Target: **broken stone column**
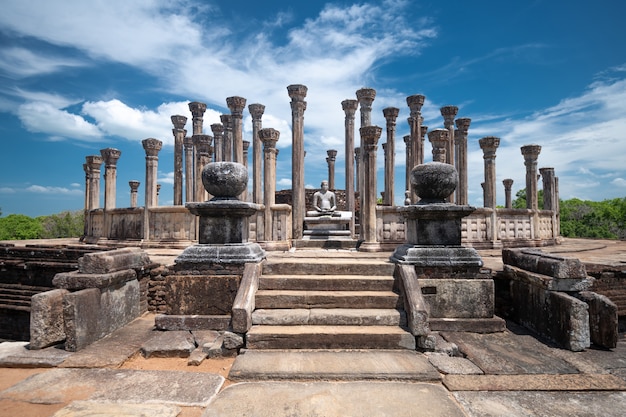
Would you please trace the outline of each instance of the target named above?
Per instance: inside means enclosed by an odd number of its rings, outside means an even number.
[[[355,191],[355,171],[354,164],[355,158],[354,151],[354,142],[355,114],[358,107],[358,100],[347,99],[341,102],[345,115],[345,181],[346,203],[346,211],[352,212],[350,227],[351,235],[354,236],[355,199],[354,195]]]
[[[185,167],[185,202],[193,201],[195,197],[194,192],[194,148],[193,141],[192,137],[185,136],[184,141]]]
[[[105,164],[105,196],[104,200],[105,204],[105,210],[110,210],[116,208],[116,164],[121,155],[121,151],[114,148],[101,149],[101,155]]]
[[[233,161],[244,165],[243,146],[243,128],[242,124],[243,114],[243,110],[246,104],[246,99],[242,97],[234,96],[226,98],[227,105],[231,112],[232,135],[233,151]]]
[[[503,182],[504,187],[505,191],[505,208],[510,209],[512,208],[512,191],[513,179],[504,179]]]
[[[211,162],[211,145],[213,138],[210,136],[201,134],[199,135],[194,135],[193,138],[196,151],[196,171],[195,175],[196,179],[195,190],[196,194],[195,201],[200,202],[208,201],[209,196],[206,192],[205,188],[202,183],[202,172],[205,165]]]
[[[543,180],[543,210],[555,210],[555,175],[554,168],[543,167],[539,169],[539,171]]]
[[[376,95],[375,89],[369,88],[362,88],[356,91],[356,96],[360,106],[360,127],[371,126],[371,121],[372,105]],[[358,187],[360,206],[362,208],[364,204],[363,197],[367,191],[363,188],[365,181],[364,163],[363,159],[365,156],[363,137],[361,135],[360,144],[361,151],[360,158],[361,160],[357,162],[357,170],[359,189]]]
[[[364,183],[362,188],[364,192],[363,199],[363,204],[361,207],[361,237],[364,241],[359,247],[359,251],[371,252],[382,250],[377,240],[376,225],[377,186],[376,183],[376,158],[377,144],[382,132],[382,128],[377,126],[366,126],[360,128],[360,133],[364,148],[363,163]]]
[[[220,123],[212,124],[210,127],[214,136],[214,162],[220,162],[224,161],[224,126]]]
[[[183,201],[183,145],[187,132],[184,128],[187,121],[187,117],[179,115],[174,115],[170,117],[175,129],[172,130],[174,137],[174,176],[173,205],[182,205]]]
[[[138,199],[138,188],[140,184],[140,182],[135,180],[131,180],[130,182],[129,180],[130,192],[130,207],[134,207],[133,208],[137,207]]]
[[[190,102],[188,106],[190,111],[192,114],[193,131],[192,135],[197,135],[203,133],[203,116],[206,110],[207,106],[205,103],[197,102]]]
[[[257,204],[261,204],[264,200],[263,195],[263,185],[262,181],[263,163],[263,157],[262,142],[258,134],[259,131],[262,127],[262,118],[265,108],[262,104],[255,103],[249,105],[248,108],[252,118],[252,132],[253,140],[252,144],[253,148],[253,162],[252,166],[253,178],[253,188],[252,186],[253,196],[252,201]],[[214,145],[217,149],[217,144]]]
[[[537,178],[537,160],[541,150],[541,146],[533,144],[529,145],[521,146],[521,152],[524,157],[524,163],[526,167],[526,194],[527,208],[535,211],[538,209]]]
[[[459,186],[457,190],[457,198],[456,203],[460,205],[468,205],[468,177],[467,154],[468,130],[471,122],[471,118],[460,118],[456,120],[456,125],[458,130],[454,137],[456,166],[459,177]]]
[[[89,201],[88,210],[92,210],[100,207],[100,177],[101,167],[103,160],[100,155],[86,156],[86,164],[88,168],[89,174],[89,186],[88,191]]]
[[[336,150],[330,149],[332,150],[327,150],[327,154],[328,156],[326,159],[328,166],[328,174],[329,188],[332,190],[336,189],[335,188],[335,163],[337,154],[337,150]]]
[[[264,189],[263,193],[264,197],[264,233],[263,240],[268,241],[273,240],[273,234],[272,207],[275,203],[276,179],[276,158],[278,153],[276,147],[276,143],[280,137],[280,132],[271,128],[265,128],[258,131],[260,141],[263,143],[264,161]]]
[[[156,206],[156,192],[158,168],[158,154],[162,147],[162,141],[153,138],[143,139],[142,144],[146,154],[146,166],[145,189],[145,208]]]
[[[304,99],[308,90],[305,85],[297,84],[287,86],[289,98],[291,98],[292,120],[292,239],[302,239],[303,235],[303,226],[306,208],[305,194],[304,169],[304,159],[305,155],[304,146],[304,114],[307,104]]]
[[[232,115],[221,115],[220,119],[224,127],[223,144],[223,161],[228,162],[233,160],[233,138],[232,119]]]
[[[446,163],[446,150],[447,148],[449,131],[446,129],[435,129],[428,133],[428,138],[432,145],[433,162]]]
[[[387,136],[386,143],[383,145],[385,158],[384,171],[385,175],[384,190],[384,199],[383,204],[393,206],[394,202],[395,167],[395,143],[396,121],[399,114],[399,109],[394,107],[388,107],[383,110],[383,114],[386,120],[386,130]]]
[[[485,194],[484,207],[496,209],[496,169],[495,165],[496,151],[500,142],[500,138],[491,136],[480,138],[479,143],[480,147],[483,151],[485,187]]]

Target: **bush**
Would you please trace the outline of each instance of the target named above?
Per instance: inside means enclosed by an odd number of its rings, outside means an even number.
[[[20,214],[12,214],[0,219],[0,240],[14,240],[37,239],[41,238],[43,233],[43,227],[39,220]]]

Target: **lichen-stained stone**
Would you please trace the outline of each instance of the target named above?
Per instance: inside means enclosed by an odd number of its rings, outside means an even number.
[[[44,348],[55,344],[64,341],[66,337],[64,325],[63,310],[63,297],[70,292],[63,289],[57,289],[33,295],[31,299],[30,330],[30,343],[29,348],[34,350]]]
[[[213,276],[197,275],[171,275],[166,278],[166,298],[168,314],[177,315],[230,315],[241,277],[232,275],[217,275]]]

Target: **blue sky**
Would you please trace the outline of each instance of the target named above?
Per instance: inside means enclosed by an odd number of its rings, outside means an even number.
[[[129,179],[143,182],[138,195],[143,196],[145,156],[140,141],[153,136],[165,142],[159,160],[160,204],[172,203],[173,155],[172,114],[188,115],[187,130],[192,132],[188,101],[206,101],[205,132],[227,112],[226,97],[239,96],[266,106],[262,126],[280,129],[277,189],[290,188],[291,112],[286,87],[291,84],[306,84],[308,89],[305,117],[305,184],[316,188],[327,176],[326,149],[338,149],[336,188],[344,187],[344,115],[340,104],[362,87],[376,88],[372,122],[384,128],[383,107],[400,107],[396,140],[396,196],[400,203],[404,186],[404,135],[408,134],[406,95],[425,94],[423,115],[430,130],[444,125],[438,108],[450,104],[459,106],[458,117],[469,117],[469,173],[470,205],[482,206],[483,159],[477,140],[484,136],[501,137],[496,163],[498,205],[504,203],[503,178],[514,178],[513,192],[524,187],[525,168],[519,147],[533,142],[542,145],[538,167],[554,167],[560,183],[561,198],[604,199],[626,196],[626,29],[626,2],[618,1],[438,1],[280,1],[106,0],[5,0],[0,18],[0,206],[4,215],[18,213],[36,216],[84,207],[84,158],[110,146],[123,151],[118,164],[117,207],[129,206]],[[251,120],[246,108],[244,115],[244,140],[251,140]],[[382,149],[379,145],[378,189],[383,190]],[[426,143],[427,162],[432,148]]]

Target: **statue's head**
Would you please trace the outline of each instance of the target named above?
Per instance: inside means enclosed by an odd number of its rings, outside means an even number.
[[[329,186],[328,181],[324,180],[321,183],[321,189],[325,191],[327,191],[329,190]]]

